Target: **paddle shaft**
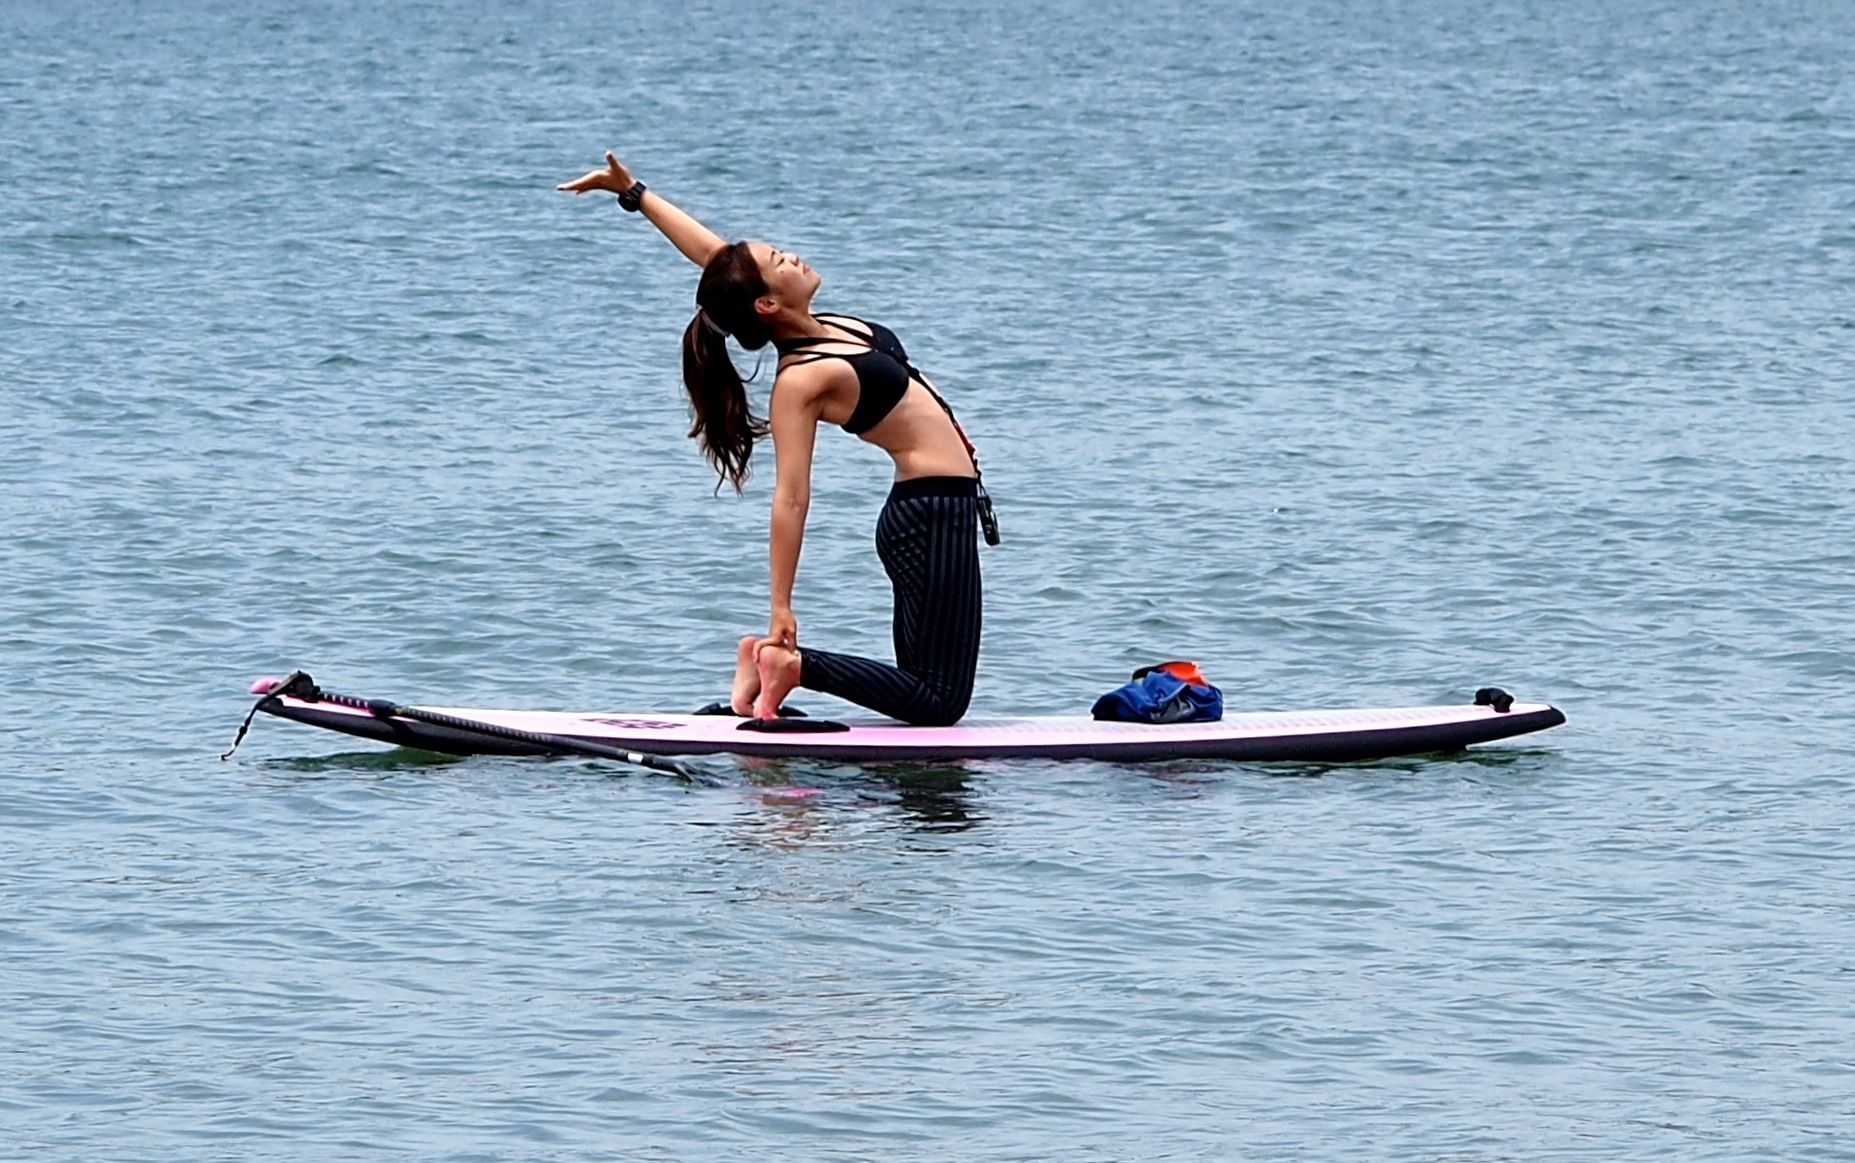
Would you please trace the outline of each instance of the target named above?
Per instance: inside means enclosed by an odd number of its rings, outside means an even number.
[[[370,712],[380,718],[398,717],[416,720],[465,732],[529,743],[548,752],[577,755],[619,761],[693,781],[699,775],[693,767],[667,757],[616,748],[595,742],[486,723],[399,704],[383,699],[362,699],[322,690],[319,700]]]

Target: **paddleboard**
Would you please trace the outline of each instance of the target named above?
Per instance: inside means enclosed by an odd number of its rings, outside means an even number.
[[[310,698],[278,693],[262,699],[255,709],[304,724],[391,744],[454,754],[545,754],[554,749],[520,735],[565,739],[658,756],[727,754],[847,762],[1038,758],[1150,761],[1185,759],[1344,762],[1454,750],[1547,729],[1565,722],[1565,715],[1550,704],[1513,701],[1496,690],[1494,704],[1226,713],[1218,722],[1156,725],[1095,720],[1083,717],[970,717],[951,727],[915,727],[879,717],[843,717],[825,728],[767,732],[733,716],[634,712],[571,712],[426,706],[407,708],[309,689]],[[506,734],[494,734],[389,712],[396,710],[482,725]],[[258,680],[253,693],[265,694],[277,680]]]

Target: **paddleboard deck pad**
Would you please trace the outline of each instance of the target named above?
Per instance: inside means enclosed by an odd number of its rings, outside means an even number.
[[[1565,716],[1550,704],[1519,702],[1492,687],[1477,693],[1488,705],[1470,705],[1227,713],[1219,722],[1158,724],[1099,721],[1083,717],[970,717],[951,727],[913,727],[880,717],[857,717],[777,731],[758,730],[733,715],[535,711],[425,706],[411,707],[323,692],[304,676],[277,692],[278,679],[261,679],[252,685],[260,711],[305,724],[390,744],[453,754],[544,754],[561,751],[561,740],[659,756],[724,754],[850,762],[1033,758],[1156,761],[1186,759],[1341,762],[1450,751],[1551,728],[1565,722]]]

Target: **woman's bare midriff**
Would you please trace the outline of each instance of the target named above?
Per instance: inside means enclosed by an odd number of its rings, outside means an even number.
[[[938,402],[920,384],[910,384],[903,397],[882,421],[861,435],[862,439],[883,449],[895,463],[897,480],[944,476],[971,477],[975,475],[973,463],[959,434]]]

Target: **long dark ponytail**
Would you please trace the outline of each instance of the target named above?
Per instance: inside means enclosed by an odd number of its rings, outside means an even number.
[[[756,440],[768,433],[767,421],[751,412],[745,387],[727,349],[726,338],[730,334],[748,351],[765,347],[772,335],[754,307],[768,289],[745,241],[724,246],[705,265],[696,294],[698,310],[684,334],[682,346],[683,379],[693,413],[689,435],[700,442],[704,456],[722,479],[741,492],[749,472],[749,462]]]

